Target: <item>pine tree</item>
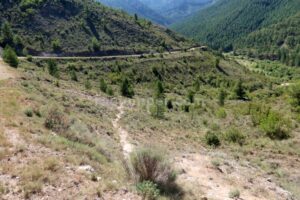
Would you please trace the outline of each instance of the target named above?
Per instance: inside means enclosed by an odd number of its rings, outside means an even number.
[[[74,69],[70,71],[70,74],[71,80],[78,82],[78,78],[75,70]]]
[[[14,47],[15,49],[18,54],[23,54],[24,45],[23,44],[21,37],[17,35],[15,35],[13,41]]]
[[[242,83],[242,82],[241,78],[237,83],[234,89],[234,93],[236,97],[236,98],[241,100],[245,98],[246,93]]]
[[[19,61],[17,56],[15,52],[11,47],[7,45],[4,50],[3,53],[3,60],[7,63],[12,67],[18,67]]]
[[[121,89],[121,95],[125,97],[132,98],[134,95],[134,91],[132,87],[132,86],[127,78],[124,78],[121,84],[120,91]]]
[[[164,118],[165,106],[165,100],[164,87],[162,82],[161,81],[157,81],[155,86],[154,95],[154,104],[151,109],[151,113],[153,117],[157,118],[162,119]]]
[[[139,19],[137,14],[135,12],[134,17],[135,21],[139,21],[137,20]]]
[[[300,65],[300,54],[299,52],[295,59],[295,66],[299,67]]]
[[[169,110],[173,109],[173,104],[172,100],[168,100],[167,103],[167,107]]]
[[[226,93],[225,92],[222,88],[219,93],[219,96],[218,103],[220,106],[224,106],[225,104]]]
[[[165,106],[164,99],[155,99],[154,102],[154,104],[151,109],[151,115],[156,118],[161,119],[163,119],[165,115],[164,116],[165,110]]]
[[[194,83],[193,86],[194,84],[194,88],[197,93],[200,89],[200,82],[199,78],[197,78]]]
[[[188,93],[188,99],[190,103],[194,103],[195,93],[194,91],[190,90]]]
[[[105,93],[106,93],[108,88],[106,83],[104,79],[102,77],[100,80],[100,90]]]
[[[156,85],[155,94],[155,98],[158,99],[163,99],[165,98],[164,89],[163,83],[161,81],[157,81]]]
[[[218,68],[220,63],[220,59],[218,57],[215,62],[215,67]]]
[[[87,79],[85,83],[85,87],[87,90],[91,90],[92,89],[92,85],[89,79]]]
[[[300,107],[300,83],[296,83],[296,84],[292,86],[290,90],[290,94],[292,98],[292,104],[296,107],[298,107],[296,108]]]
[[[7,22],[5,22],[2,27],[1,31],[2,33],[1,42],[2,46],[4,46],[8,45],[12,47],[13,45],[14,47],[14,36],[12,31],[11,28],[10,24]]]
[[[48,71],[51,76],[58,78],[59,76],[59,71],[56,63],[52,60],[51,60],[49,61],[48,62]]]

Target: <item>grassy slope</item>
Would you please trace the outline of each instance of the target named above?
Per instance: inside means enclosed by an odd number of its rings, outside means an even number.
[[[178,152],[197,151],[204,146],[209,149],[205,143],[204,136],[207,131],[213,131],[220,137],[222,144],[219,150],[225,152],[239,162],[249,161],[254,167],[262,169],[262,177],[271,176],[275,182],[280,183],[287,189],[297,195],[297,179],[300,175],[297,171],[299,163],[294,159],[300,155],[299,144],[299,131],[296,113],[292,112],[288,100],[288,94],[278,85],[289,80],[289,74],[281,79],[274,74],[270,73],[268,77],[247,67],[243,67],[230,57],[221,60],[219,68],[215,67],[216,56],[208,52],[199,52],[195,51],[134,58],[129,58],[90,60],[73,59],[65,60],[57,60],[60,73],[59,79],[49,76],[47,72],[47,64],[46,60],[23,61],[18,71],[23,77],[14,82],[4,83],[0,86],[5,89],[1,99],[6,111],[2,118],[5,122],[2,128],[18,129],[22,138],[39,149],[46,148],[47,155],[58,160],[58,170],[51,173],[61,179],[32,180],[27,183],[37,183],[48,192],[51,185],[60,185],[67,192],[60,194],[67,198],[71,190],[66,183],[78,177],[77,168],[81,165],[90,165],[95,169],[94,173],[81,176],[81,193],[75,193],[76,197],[88,197],[93,198],[101,190],[104,196],[116,189],[128,187],[125,172],[120,161],[121,151],[119,141],[111,122],[115,117],[118,101],[124,101],[126,105],[130,105],[130,109],[126,109],[122,124],[128,130],[131,143],[141,146],[154,145],[173,155]],[[292,121],[291,138],[283,141],[268,139],[258,126],[253,126],[248,110],[250,105],[255,104],[267,104],[287,118]],[[166,111],[164,120],[154,119],[149,113],[149,109],[152,105],[153,87],[159,76],[164,81],[167,99],[173,99],[174,109]],[[50,131],[44,128],[44,122],[50,109],[55,106],[60,108],[71,121],[71,128],[55,135]],[[34,166],[38,168],[39,162],[44,160],[43,154],[33,154],[26,148],[18,156],[31,155],[29,161],[21,164],[15,164],[14,159],[1,161],[5,167],[5,174],[14,174],[26,178],[32,171],[27,171],[27,166],[35,160],[39,160]],[[131,100],[119,97],[119,83],[123,76],[129,77],[134,86],[136,96]],[[241,101],[230,99],[232,91],[237,79],[242,79],[252,101]],[[225,141],[222,137],[226,131],[234,127],[246,134],[246,142],[242,146]],[[200,89],[196,92],[195,103],[191,104],[187,102],[187,91],[194,88],[194,82],[200,79]],[[101,92],[99,88],[99,81],[104,78],[115,94],[113,98]],[[219,89],[223,87],[228,94],[224,108],[220,107],[217,103]],[[17,182],[17,188],[21,189],[19,195],[23,196],[29,185],[23,182]],[[267,72],[277,72],[269,65],[261,63],[257,66]],[[39,111],[41,116],[28,117],[23,113],[27,110]],[[227,158],[215,156],[210,159],[218,159],[221,166],[225,166]],[[66,166],[69,166],[77,172],[64,177]],[[79,82],[71,81],[70,70],[75,70]],[[41,168],[42,177],[48,177],[49,169]],[[91,182],[93,175],[103,177],[100,182]],[[186,113],[183,109],[182,105],[190,105],[191,111]],[[88,91],[85,87],[87,80],[91,83],[92,89]],[[269,88],[270,81],[274,83],[273,88]],[[8,122],[14,117],[14,125]],[[34,196],[38,198],[42,194],[38,192]],[[54,192],[48,194],[54,196],[59,194]],[[285,66],[279,70],[288,70]],[[7,155],[5,151],[0,155]],[[188,192],[187,199],[191,196]]]
[[[294,14],[299,11],[299,2],[295,0],[290,1],[284,0],[269,0],[263,1],[235,0],[231,1],[227,0],[219,0],[217,3],[194,16],[173,26],[174,30],[184,34],[197,40],[205,43],[215,48],[223,47],[224,48],[229,47],[241,38],[256,30],[279,21]]]
[[[45,0],[30,4],[22,4],[23,1],[16,1],[12,2],[6,1],[0,3],[0,24],[7,20],[11,24],[16,35],[19,35],[25,46],[31,53],[48,52],[53,52],[52,42],[58,39],[63,52],[70,53],[82,53],[91,54],[93,51],[92,42],[92,38],[96,38],[99,42],[100,46],[100,51],[110,50],[129,51],[144,51],[157,50],[167,48],[181,48],[185,45],[184,39],[169,31],[164,28],[153,25],[147,21],[143,20],[135,21],[134,18],[124,13],[107,8],[92,0],[86,0],[82,1],[76,0],[66,0],[56,1]],[[164,47],[161,46],[164,42]]]

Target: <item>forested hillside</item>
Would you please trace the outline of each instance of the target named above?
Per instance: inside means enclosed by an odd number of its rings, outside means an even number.
[[[276,41],[285,38],[296,44],[298,39],[296,36],[299,28],[297,24],[298,17],[291,17],[299,13],[300,9],[300,4],[298,0],[220,0],[214,5],[200,12],[196,15],[181,23],[174,25],[173,28],[187,36],[191,37],[208,45],[216,49],[222,49],[226,51],[230,51],[234,49],[243,47],[243,42],[247,41],[247,46],[259,49],[262,47],[262,43],[251,41],[259,34],[269,33],[268,42],[272,47],[279,46],[275,43],[278,42],[280,47],[285,41]],[[249,34],[262,28],[266,28],[258,33],[254,33],[248,37]],[[285,22],[288,26],[290,23],[295,25],[286,30]],[[265,49],[269,46],[263,45],[263,49]],[[289,47],[294,48],[294,44]],[[253,42],[258,46],[251,44]],[[290,19],[286,20],[289,16]],[[260,40],[264,40],[261,37]]]
[[[38,54],[53,53],[63,55],[98,55],[107,52],[111,54],[116,53],[159,50],[178,48],[182,47],[186,40],[167,29],[153,25],[148,21],[130,16],[122,12],[113,10],[103,6],[93,0],[60,0],[56,1],[46,0],[21,0],[13,1],[5,0],[0,2],[0,24],[2,28],[1,35],[1,46],[5,46],[8,44],[16,48],[19,54]]]
[[[246,37],[237,42],[237,49],[238,53],[248,54],[249,56],[254,57],[252,56],[273,59],[277,59],[284,63],[288,65],[296,66],[300,66],[300,13],[295,15],[278,23],[254,32],[250,34]]]

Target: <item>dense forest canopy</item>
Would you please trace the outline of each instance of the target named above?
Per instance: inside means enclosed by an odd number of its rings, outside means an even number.
[[[297,57],[297,44],[300,42],[297,36],[299,31],[299,19],[300,5],[299,0],[220,0],[215,4],[184,21],[172,26],[177,31],[204,43],[216,49],[227,51],[237,50],[241,48],[250,50],[248,55],[260,54],[260,56],[266,55],[275,59],[279,58],[276,53],[268,54],[273,51],[280,49],[289,51],[289,57]],[[295,60],[287,62],[295,64]],[[244,42],[247,47],[243,48]],[[293,43],[289,45],[283,45],[289,43]],[[262,44],[258,41],[264,41]]]

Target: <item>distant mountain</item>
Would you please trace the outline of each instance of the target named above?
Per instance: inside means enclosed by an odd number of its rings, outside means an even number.
[[[18,49],[19,55],[23,52],[28,52],[32,54],[53,53],[64,55],[85,55],[100,54],[104,52],[111,54],[118,52],[156,51],[166,49],[180,48],[186,44],[186,40],[168,29],[154,25],[148,21],[141,19],[137,20],[123,12],[117,11],[104,6],[92,0],[63,0],[55,1],[51,0],[35,1],[30,1],[24,0],[20,1],[2,0],[0,3],[0,26],[2,30],[0,34],[0,46],[4,47],[7,43]],[[9,30],[11,25],[12,32]]]
[[[155,11],[153,10],[145,4],[143,3],[139,0],[96,0],[106,5],[115,8],[123,10],[131,14],[137,14],[140,16],[150,20],[154,22],[162,25],[166,25],[170,23],[170,21],[166,18]]]
[[[277,59],[281,58],[274,52],[283,51],[282,55],[289,58],[286,62],[294,63],[299,52],[298,48],[300,42],[299,35],[299,18],[297,13],[300,13],[300,4],[299,0],[218,0],[215,4],[193,16],[172,26],[173,29],[185,35],[210,46],[216,49],[222,49],[226,51],[234,50],[238,52],[255,56],[266,57]]]
[[[162,25],[169,25],[175,22],[178,22],[196,12],[215,1],[216,0],[96,0],[108,6],[119,9],[123,10],[131,14],[137,14],[152,21]]]
[[[157,12],[160,13],[172,23],[178,22],[205,7],[213,3],[216,0],[158,0],[139,0]]]
[[[300,5],[299,0],[219,0],[213,5],[192,16],[187,19],[172,26],[173,29],[185,35],[207,44],[214,48],[232,49],[234,42],[241,38],[246,36],[250,33],[264,27],[281,21],[281,20],[293,15],[300,11]]]

